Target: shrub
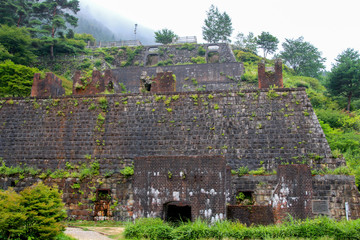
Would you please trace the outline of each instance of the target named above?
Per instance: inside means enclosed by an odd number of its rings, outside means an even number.
[[[204,56],[206,52],[206,50],[201,46],[199,46],[198,49],[198,53],[200,56]]]
[[[12,238],[21,239],[52,239],[61,232],[64,228],[61,222],[67,216],[62,201],[61,196],[56,187],[50,188],[42,183],[38,183],[30,187],[26,188],[19,194],[15,193],[11,188],[7,191],[0,191],[0,211],[1,215],[0,224],[0,235],[1,239],[8,239]]]
[[[6,61],[0,64],[0,97],[14,96],[19,97],[23,97],[30,96],[32,84],[33,82],[34,74],[40,72],[37,68],[32,68],[21,65],[16,64],[9,60]]]
[[[206,62],[206,61],[205,57],[197,56],[198,57],[193,57],[191,58],[191,62],[198,64],[205,64]]]
[[[120,173],[126,177],[127,178],[133,175],[134,173],[134,167],[132,166],[126,166],[125,168],[120,171]]]

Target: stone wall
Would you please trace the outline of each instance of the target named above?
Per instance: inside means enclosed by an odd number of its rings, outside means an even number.
[[[336,175],[318,175],[305,177],[300,174],[292,174],[292,180],[289,176],[282,178],[281,169],[279,175],[260,176],[248,175],[239,177],[235,175],[232,176],[232,187],[231,204],[236,204],[236,197],[239,192],[251,193],[254,201],[252,205],[236,210],[242,213],[238,216],[234,213],[232,218],[237,218],[246,224],[250,216],[246,209],[246,207],[270,206],[273,212],[274,221],[280,222],[285,217],[289,214],[294,217],[301,218],[324,215],[337,219],[342,219],[346,218],[346,209],[345,204],[347,203],[349,207],[348,215],[349,219],[356,219],[360,217],[360,194],[355,184],[354,176]],[[284,165],[279,167],[286,171],[284,172],[292,173],[291,169],[296,168],[296,165]],[[301,183],[298,178],[304,178],[306,183]],[[281,202],[279,202],[279,196],[281,196]],[[278,191],[279,187],[283,191]]]
[[[0,177],[0,183],[1,189],[7,189],[11,186],[16,191],[20,191],[29,186],[37,182],[41,181],[50,186],[57,185],[62,192],[62,198],[66,208],[69,219],[86,220],[110,220],[125,221],[131,219],[133,215],[133,199],[132,180],[125,178],[122,174],[117,173],[106,177],[97,176],[93,178],[89,178],[83,179],[66,177],[62,178],[53,178],[49,177],[45,178],[39,178],[39,176],[23,175],[13,175],[9,177]],[[109,193],[106,196],[105,201],[101,198],[101,192]],[[98,206],[101,205],[101,210]]]
[[[176,89],[178,92],[193,91],[200,88],[203,90],[224,90],[239,89],[241,86],[241,77],[245,71],[242,63],[238,63],[211,64],[198,64],[188,65],[166,66],[161,67],[162,70],[172,72],[176,77]],[[140,79],[143,72],[145,72],[150,78],[155,76],[158,67],[129,67],[125,68],[113,69],[114,75],[118,82],[125,85],[127,90],[133,93],[140,93]]]
[[[65,97],[57,99],[1,99],[0,120],[0,155],[6,163],[13,165],[21,163],[42,168],[56,169],[65,166],[66,161],[75,162],[86,161],[85,155],[89,154],[97,158],[105,169],[116,169],[118,158],[132,159],[137,156],[180,155],[224,155],[233,169],[246,165],[251,169],[262,167],[268,170],[276,169],[277,164],[306,162],[315,167],[326,163],[330,169],[344,164],[343,160],[332,158],[330,149],[304,89],[278,89],[277,92],[259,91],[230,92],[170,93],[159,96],[151,94],[139,95],[116,95],[84,97]]]
[[[313,215],[328,215],[333,217],[337,219],[341,219],[346,217],[345,206],[346,201],[349,205],[349,219],[356,219],[360,217],[360,195],[358,190],[355,184],[355,180],[353,176],[333,175],[326,175],[322,176],[318,175],[313,177],[313,200],[316,201],[312,203],[313,209]]]

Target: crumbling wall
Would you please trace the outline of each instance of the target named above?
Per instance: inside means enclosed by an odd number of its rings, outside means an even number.
[[[105,91],[115,93],[119,91],[119,87],[117,82],[115,79],[111,70],[106,70],[103,76],[100,71],[94,70],[91,77],[83,76],[82,75],[80,71],[76,71],[73,78],[73,95],[87,95],[103,93]]]
[[[271,68],[265,67],[265,62],[260,62],[258,65],[258,79],[259,87],[260,89],[264,88],[277,87],[283,87],[282,65],[282,63],[281,59],[277,59],[276,61],[275,59],[275,64],[274,68],[270,67]]]
[[[200,217],[211,221],[225,219],[226,215],[226,198],[230,190],[228,183],[229,177],[226,168],[226,162],[224,158],[220,156],[158,156],[156,157],[146,157],[136,158],[134,164],[135,168],[134,173],[134,201],[135,217],[158,217],[165,218],[164,208],[166,203],[173,202],[178,202],[191,207],[191,218],[194,220]]]
[[[31,96],[40,97],[46,97],[50,96],[55,97],[65,95],[65,90],[62,86],[62,82],[54,73],[48,72],[46,74],[44,79],[40,79],[42,74],[38,73],[35,74],[31,91]]]

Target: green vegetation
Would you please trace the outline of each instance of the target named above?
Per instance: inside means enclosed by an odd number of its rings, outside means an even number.
[[[223,13],[219,12],[218,8],[213,5],[211,5],[209,10],[207,13],[207,17],[204,21],[204,26],[202,27],[203,39],[211,43],[214,43],[222,41],[223,42],[231,42],[230,37],[233,31],[231,19],[227,13],[223,11]]]
[[[11,60],[7,60],[7,61],[0,63],[0,97],[6,97],[10,96],[15,97],[23,97],[30,96],[32,84],[33,82],[34,74],[40,72],[37,68],[26,67],[26,66],[13,63]]]
[[[134,166],[126,166],[124,169],[120,170],[120,173],[126,177],[127,178],[133,175],[134,173]]]
[[[163,44],[168,44],[172,42],[174,38],[175,38],[179,37],[171,30],[165,28],[165,29],[160,30],[155,32],[155,42]]]
[[[61,195],[56,187],[48,187],[42,183],[39,183],[30,187],[26,188],[18,194],[12,189],[5,191],[0,190],[0,213],[2,217],[0,220],[0,238],[3,239],[52,239],[58,235],[64,228],[62,222],[66,216],[64,205],[62,202]]]
[[[272,35],[268,32],[262,32],[257,38],[257,43],[259,47],[259,48],[263,49],[264,57],[264,59],[266,59],[266,55],[274,53],[277,49],[278,48],[277,46],[279,42],[279,41],[276,37]]]
[[[124,234],[126,238],[143,239],[232,239],[283,239],[292,238],[296,239],[301,238],[318,239],[322,237],[326,237],[330,239],[358,239],[360,235],[358,230],[360,226],[360,220],[347,221],[345,220],[337,222],[326,217],[319,217],[314,219],[299,220],[295,220],[291,218],[283,224],[266,226],[255,226],[247,227],[238,222],[222,221],[216,222],[212,224],[199,220],[192,222],[181,223],[176,225],[172,225],[168,223],[164,223],[162,219],[154,218],[139,219],[134,223],[127,224]]]

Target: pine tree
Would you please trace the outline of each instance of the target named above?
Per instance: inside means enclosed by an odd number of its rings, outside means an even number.
[[[215,43],[220,41],[225,42],[231,42],[230,37],[233,31],[231,19],[227,13],[226,12],[222,13],[219,12],[218,8],[213,5],[212,4],[207,14],[207,19],[206,17],[204,24],[206,24],[202,27],[203,31],[203,39],[211,43]]]
[[[45,0],[38,3],[33,4],[34,17],[38,20],[38,24],[45,35],[51,36],[53,44],[51,44],[50,53],[51,57],[55,56],[54,55],[53,51],[55,34],[63,35],[62,30],[66,30],[68,24],[76,28],[78,19],[74,15],[80,10],[79,5],[79,0]],[[72,15],[69,12],[73,13]]]

